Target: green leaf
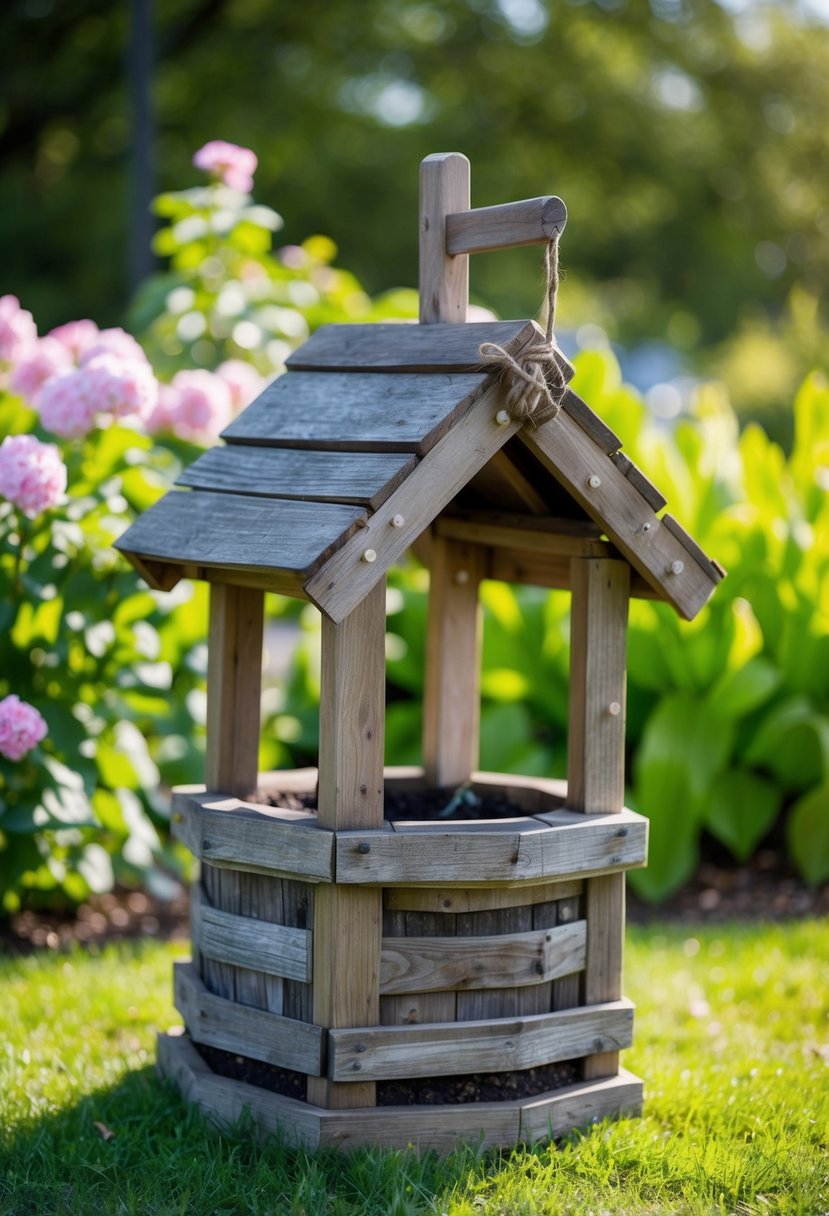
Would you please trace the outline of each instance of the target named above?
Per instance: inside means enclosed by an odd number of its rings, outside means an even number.
[[[740,718],[760,707],[780,685],[782,675],[769,660],[759,657],[751,660],[736,671],[726,673],[716,682],[708,695],[707,699],[720,715],[726,718]]]
[[[785,789],[803,790],[821,781],[829,772],[829,718],[817,713],[806,698],[794,697],[772,708],[762,721],[745,754],[745,762],[765,769],[775,775]]]
[[[817,884],[829,880],[829,780],[805,794],[795,803],[790,812],[787,827],[788,844],[793,858],[806,881]]]
[[[705,825],[716,838],[728,847],[737,860],[743,862],[749,857],[775,821],[783,802],[781,791],[774,783],[754,773],[743,770],[730,770],[715,778],[705,805]]]

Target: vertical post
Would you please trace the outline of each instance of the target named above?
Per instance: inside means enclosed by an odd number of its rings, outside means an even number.
[[[468,255],[451,256],[446,253],[446,215],[470,209],[470,164],[466,157],[459,153],[431,154],[423,160],[420,167],[419,314],[420,323],[465,322],[468,303]]]
[[[431,544],[429,601],[424,704],[423,752],[428,782],[441,786],[455,786],[467,781],[477,762],[479,709],[480,612],[478,604],[481,558],[472,548],[434,536]],[[420,323],[466,322],[468,301],[469,255],[450,256],[446,252],[446,215],[470,209],[470,166],[467,158],[457,152],[429,156],[420,163]]]
[[[260,590],[214,584],[210,587],[207,694],[207,732],[205,766],[206,788],[245,797],[257,787],[264,605],[264,593]]]
[[[571,563],[572,596],[571,617],[570,701],[568,756],[568,806],[589,813],[608,813],[621,811],[624,799],[624,751],[626,671],[626,638],[630,575],[628,563],[618,560],[574,558]],[[625,880],[623,872],[589,879],[586,885],[587,954],[585,972],[585,1003],[590,1004],[621,998],[625,905]],[[606,1052],[589,1056],[584,1063],[586,1080],[618,1073],[619,1052]]]
[[[423,717],[423,754],[427,780],[431,786],[456,787],[468,781],[478,762],[480,693],[479,682],[482,627],[478,590],[483,572],[483,551],[481,547],[433,536],[430,553],[430,587]]]
[[[334,830],[382,827],[383,820],[383,777],[385,693],[385,608],[386,586],[384,578],[339,625],[323,615],[320,714],[319,825]],[[320,883],[315,895],[313,930],[313,1022],[328,1029],[379,1024],[379,975],[382,922],[382,890]],[[308,1079],[308,1102],[330,1108],[372,1106],[375,1100],[375,1086],[373,1082],[335,1083],[324,1077]]]

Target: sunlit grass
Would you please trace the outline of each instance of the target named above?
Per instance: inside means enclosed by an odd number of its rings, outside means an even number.
[[[459,1153],[443,1160],[404,1153],[305,1154],[275,1143],[259,1146],[246,1126],[221,1139],[153,1072],[155,1031],[178,1020],[170,1000],[170,964],[182,949],[156,944],[0,961],[0,1212],[2,1216],[140,1214],[288,1214],[292,1216],[441,1216],[579,1216],[583,1213],[798,1213],[811,1216],[829,1212],[829,925],[815,922],[784,926],[631,930],[628,949],[627,991],[638,1003],[636,1042],[624,1062],[646,1080],[645,1118],[598,1125],[556,1148],[498,1154]]]

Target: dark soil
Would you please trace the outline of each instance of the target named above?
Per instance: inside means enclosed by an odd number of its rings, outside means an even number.
[[[578,1061],[566,1061],[525,1070],[500,1073],[459,1075],[409,1080],[378,1081],[376,1099],[378,1106],[437,1105],[510,1100],[534,1096],[578,1082],[581,1078],[581,1067]],[[217,1074],[248,1083],[281,1095],[304,1101],[306,1097],[306,1075],[202,1044],[193,1044],[200,1055]]]
[[[385,817],[392,821],[456,821],[461,820],[513,818],[526,816],[526,811],[497,792],[477,794],[463,787],[459,790],[450,787],[425,790],[386,790],[384,804]],[[317,792],[306,794],[268,790],[257,790],[249,800],[263,805],[296,810],[317,810]]]

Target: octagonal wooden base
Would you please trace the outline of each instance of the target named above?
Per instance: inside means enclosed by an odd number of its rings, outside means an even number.
[[[447,1152],[465,1143],[486,1148],[508,1148],[519,1144],[554,1139],[610,1116],[638,1116],[641,1112],[643,1083],[626,1069],[607,1079],[583,1082],[524,1100],[459,1105],[386,1107],[328,1110],[215,1074],[186,1035],[161,1034],[158,1038],[158,1066],[162,1075],[174,1082],[187,1100],[195,1104],[215,1124],[226,1127],[248,1112],[263,1135],[277,1133],[294,1143],[313,1149],[320,1147],[356,1148],[362,1146]]]

